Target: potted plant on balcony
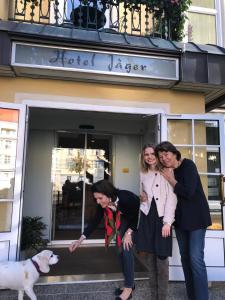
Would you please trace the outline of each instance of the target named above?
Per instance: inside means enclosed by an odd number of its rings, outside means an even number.
[[[70,17],[71,20],[75,26],[76,27],[86,28],[91,29],[98,29],[103,28],[106,22],[105,12],[109,1],[107,0],[79,0],[81,1],[77,1],[78,5],[72,9],[72,11]]]
[[[25,216],[27,217],[23,217],[22,223],[21,242],[21,249],[23,258],[30,257],[37,253],[38,252],[42,249],[47,246],[48,241],[44,236],[44,231],[46,230],[47,226],[41,219],[43,218],[41,217],[33,217]]]

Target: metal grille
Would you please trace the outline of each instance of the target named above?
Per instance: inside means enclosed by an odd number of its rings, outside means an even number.
[[[149,8],[147,5],[140,4],[130,7],[126,0],[122,3],[121,0],[15,0],[15,6],[14,19],[12,20],[26,22],[30,23],[47,24],[58,26],[83,29],[103,30],[111,32],[128,33],[126,34],[145,36],[145,35],[170,39],[170,23],[164,14],[161,18],[156,20],[153,18]]]

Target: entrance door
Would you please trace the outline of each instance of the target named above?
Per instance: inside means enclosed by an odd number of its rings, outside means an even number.
[[[225,238],[223,209],[224,207],[223,182],[221,180],[225,171],[224,165],[225,161],[224,140],[224,120],[222,116],[206,115],[198,115],[162,116],[162,140],[168,140],[177,146],[183,157],[191,159],[196,163],[201,179],[206,196],[209,202],[210,210],[213,224],[208,229],[206,235],[205,257],[209,280],[225,280],[224,244]],[[181,268],[180,257],[176,240],[174,239],[173,257],[170,262],[170,280],[179,280],[183,279],[183,274]]]
[[[18,257],[19,235],[20,231],[21,207],[21,202],[22,170],[23,153],[24,143],[25,121],[25,107],[21,105],[0,103],[0,108],[0,260],[14,260]]]
[[[79,134],[65,133],[58,133],[58,147],[53,149],[52,158],[53,203],[52,206],[52,240],[67,240],[78,239],[85,228],[92,218],[95,212],[96,204],[92,196],[91,189],[92,184],[97,181],[103,179],[108,179],[112,180],[111,175],[111,135],[100,135],[84,133]],[[104,227],[101,223],[98,229],[92,234],[91,239],[104,239]]]

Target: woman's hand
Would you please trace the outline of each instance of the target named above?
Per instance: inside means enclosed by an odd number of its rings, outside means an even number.
[[[85,238],[86,237],[82,235],[79,239],[80,240],[77,240],[71,243],[69,247],[69,250],[71,253],[75,251],[81,244]]]
[[[125,234],[123,240],[123,246],[124,250],[128,250],[129,252],[129,249],[133,246],[132,235],[132,231],[128,229]]]
[[[141,202],[145,202],[148,201],[148,197],[146,192],[142,192],[140,195],[140,200]]]
[[[163,176],[172,186],[172,187],[176,187],[175,186],[177,182],[174,176],[174,173],[172,168],[163,168],[160,172]]]
[[[165,238],[169,236],[170,236],[171,232],[171,225],[167,223],[165,223],[162,228],[162,236]]]

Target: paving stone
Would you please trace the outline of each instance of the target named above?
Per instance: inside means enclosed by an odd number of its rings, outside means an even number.
[[[73,283],[57,284],[35,285],[35,292],[37,296],[38,300],[107,300],[115,300],[114,289],[122,285],[122,281],[112,281],[110,282],[97,282]],[[136,288],[133,294],[133,300],[151,300],[151,289],[149,283],[147,279],[136,280]],[[182,282],[170,282],[169,285],[168,300],[188,300],[185,289],[185,284]],[[225,300],[225,282],[213,282],[209,290],[209,300]],[[8,290],[0,290],[0,300],[17,300],[17,292]],[[29,299],[26,295],[23,300],[27,300]]]

